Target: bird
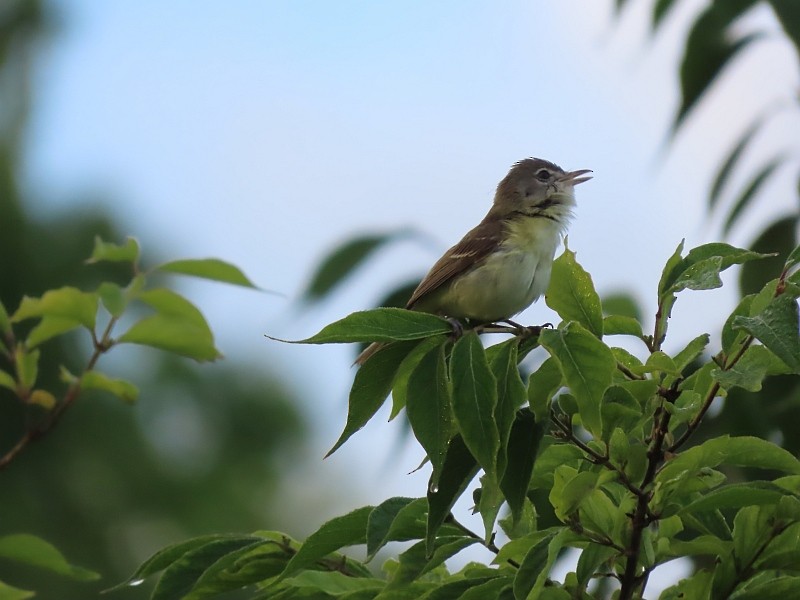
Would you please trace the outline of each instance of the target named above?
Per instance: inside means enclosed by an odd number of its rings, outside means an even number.
[[[537,300],[547,290],[556,250],[572,218],[576,205],[574,187],[592,178],[588,169],[568,171],[549,161],[537,158],[525,158],[515,163],[497,186],[492,205],[482,221],[446,252],[433,266],[414,291],[406,304],[407,309],[435,314],[449,319],[479,324],[506,322]],[[355,364],[362,365],[386,344],[376,342],[367,347],[356,359]]]

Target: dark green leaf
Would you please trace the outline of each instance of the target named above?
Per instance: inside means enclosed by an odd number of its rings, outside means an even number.
[[[603,318],[603,329],[604,335],[628,335],[640,338],[644,337],[640,322],[633,318],[619,315],[612,315]]]
[[[282,574],[282,578],[286,578],[304,569],[326,555],[341,548],[366,542],[366,533],[369,516],[375,507],[371,506],[365,506],[342,516],[329,520],[316,531],[310,535],[287,565]]]
[[[51,544],[40,538],[33,535],[23,533],[7,535],[0,537],[0,557],[17,563],[31,566],[42,569],[80,581],[90,581],[99,579],[100,575],[92,571],[69,564],[62,554]]]
[[[430,485],[436,487],[444,464],[448,443],[454,432],[452,420],[452,401],[443,345],[439,345],[425,355],[410,376],[407,390],[406,411],[410,425],[415,436],[425,451],[432,466]]]
[[[793,42],[796,51],[800,58],[800,5],[794,0],[770,0],[769,2],[778,18],[789,39]]]
[[[709,194],[708,205],[708,210],[713,211],[719,199],[722,190],[744,151],[764,123],[766,115],[762,114],[747,129],[721,166],[713,183],[712,188]]]
[[[762,346],[752,345],[745,353],[731,368],[726,370],[718,369],[712,370],[711,376],[722,385],[724,389],[729,390],[735,387],[740,387],[752,392],[756,392],[761,390],[763,380],[776,359],[775,355]]]
[[[785,157],[778,157],[764,165],[750,181],[735,202],[723,226],[723,235],[727,235],[730,230],[738,219],[741,213],[758,193],[764,184],[781,164],[785,161]]]
[[[398,514],[404,508],[413,502],[414,498],[398,497],[393,497],[383,502],[374,509],[368,517],[366,534],[367,552],[367,556],[371,559],[376,553],[381,548],[389,541],[389,533]]]
[[[491,353],[490,366],[497,383],[497,402],[494,418],[498,428],[500,443],[497,460],[497,468],[498,478],[502,477],[506,467],[507,457],[507,449],[511,428],[518,408],[526,402],[526,390],[521,378],[518,366],[517,337],[492,347],[498,349],[495,353]]]
[[[671,257],[667,261],[664,266],[658,286],[658,297],[661,298],[667,295],[667,291],[676,278],[683,261],[682,253],[684,246],[685,240],[682,240]]]
[[[719,509],[739,508],[752,505],[776,504],[781,497],[792,493],[787,490],[771,482],[763,481],[754,481],[731,484],[712,490],[683,507],[678,514],[698,512]]]
[[[392,393],[392,408],[389,420],[393,420],[407,404],[408,386],[410,376],[422,358],[435,347],[443,344],[446,350],[446,343],[450,341],[448,337],[443,335],[439,335],[419,341],[412,351],[403,359],[398,368],[393,382]]]
[[[461,337],[455,344],[452,352],[450,365],[453,394],[452,399],[453,411],[458,429],[466,445],[486,473],[492,478],[496,478],[496,464],[499,447],[499,435],[494,416],[497,403],[497,385],[488,364],[484,349],[475,331],[470,331]]]
[[[90,330],[94,329],[99,297],[95,293],[83,292],[73,287],[64,287],[59,289],[47,291],[41,298],[23,297],[19,307],[11,318],[11,322],[19,322],[27,319],[47,316],[76,321]]]
[[[429,506],[426,539],[428,553],[432,553],[437,533],[449,515],[452,507],[478,472],[479,467],[474,457],[468,449],[460,435],[456,435],[450,442],[439,482],[438,488],[429,485],[427,496]]]
[[[498,482],[485,474],[480,477],[480,488],[473,493],[477,511],[481,516],[485,532],[484,539],[485,544],[490,543],[494,535],[494,527],[500,508],[504,501],[504,498]]]
[[[580,590],[584,591],[594,573],[604,564],[610,561],[613,557],[617,555],[618,551],[610,547],[592,543],[589,543],[581,554],[578,560],[576,571],[578,585]]]
[[[543,330],[540,336],[540,342],[559,363],[564,379],[577,401],[583,426],[594,435],[599,436],[601,431],[600,404],[605,391],[611,383],[613,374],[616,369],[616,360],[611,351],[606,345],[577,323],[573,322],[559,330]]]
[[[566,248],[563,254],[553,262],[551,281],[545,296],[546,303],[552,309],[557,312],[564,321],[576,321],[580,323],[597,337],[603,337],[603,317],[600,299],[594,287],[591,277],[575,259],[575,253]]]
[[[303,299],[307,301],[315,301],[324,297],[380,247],[408,232],[394,232],[389,234],[373,235],[368,235],[351,239],[334,249],[321,263],[313,275],[303,295]]]
[[[120,286],[111,282],[104,282],[97,287],[97,293],[107,311],[114,317],[119,318],[124,312],[128,301],[124,292]]]
[[[419,343],[414,340],[406,342],[399,342],[388,345],[370,357],[357,371],[349,395],[349,404],[347,420],[344,430],[337,441],[325,456],[330,456],[356,432],[362,428],[375,414],[383,404],[392,388],[395,377],[402,361],[414,348]]]
[[[439,536],[435,541],[433,553],[427,552],[425,542],[418,542],[399,556],[399,566],[388,583],[388,587],[394,589],[409,583],[439,565],[452,556],[469,546],[476,544],[479,540],[471,537],[457,536]]]
[[[553,528],[551,532],[536,543],[528,552],[522,562],[515,577],[513,589],[516,598],[539,598],[547,580],[547,576],[564,545],[574,535],[565,528]]]
[[[788,600],[796,596],[797,592],[800,588],[800,577],[784,575],[772,578],[768,581],[762,582],[756,585],[752,585],[739,591],[730,596],[730,600]]]
[[[320,332],[309,338],[297,341],[287,341],[291,343],[317,344],[361,342],[384,342],[420,339],[440,334],[452,334],[452,325],[446,320],[431,314],[396,308],[379,308],[366,311],[355,312],[342,319],[324,327]]]
[[[549,419],[538,424],[529,409],[524,408],[517,411],[516,417],[511,428],[507,446],[507,465],[500,482],[500,487],[512,512],[514,523],[518,521],[522,513],[535,462],[541,441],[549,426]]]
[[[549,356],[539,368],[530,375],[528,383],[528,401],[537,421],[544,421],[549,420],[551,400],[556,391],[561,387],[563,378],[559,364],[556,359]]]
[[[129,262],[135,264],[138,262],[140,252],[139,245],[136,239],[131,237],[126,238],[125,243],[121,245],[105,242],[97,235],[94,241],[94,247],[91,257],[85,262],[90,263],[95,263],[104,261],[113,262]]]
[[[187,259],[171,261],[155,268],[160,271],[186,275],[250,288],[258,289],[244,274],[239,268],[234,265],[216,258],[206,259]]]
[[[758,315],[751,317],[737,316],[733,323],[734,328],[743,329],[756,338],[784,362],[794,373],[800,373],[800,337],[798,333],[800,326],[797,301],[785,295],[776,298]]]
[[[0,304],[0,334],[8,333],[11,329],[10,319],[5,307],[1,301]]]
[[[768,225],[758,236],[751,246],[753,250],[762,253],[777,253],[776,257],[770,257],[756,263],[748,263],[743,266],[740,275],[740,289],[743,296],[760,292],[767,282],[777,278],[783,267],[785,258],[797,245],[797,232],[798,218],[795,214],[778,220]]]
[[[353,598],[353,594],[358,598],[373,598],[387,583],[382,579],[362,577],[354,577],[335,571],[317,571],[309,570],[293,577],[289,583],[294,589],[307,590],[315,595],[324,594],[342,598]],[[365,596],[357,595],[361,592],[366,592]]]
[[[740,330],[734,330],[733,323],[737,316],[750,316],[754,293],[742,298],[737,306],[726,320],[721,333],[721,342],[723,352],[727,355],[732,355],[748,335]]]
[[[640,307],[637,301],[631,293],[621,291],[616,293],[606,294],[602,300],[602,304],[603,314],[609,316],[618,316],[631,318],[640,322],[642,316]]]

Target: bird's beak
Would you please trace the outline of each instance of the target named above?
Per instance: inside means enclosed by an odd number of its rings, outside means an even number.
[[[592,173],[592,171],[587,169],[583,169],[565,173],[560,179],[560,182],[569,184],[573,186],[584,182],[590,180],[592,176],[581,176],[588,173]]]

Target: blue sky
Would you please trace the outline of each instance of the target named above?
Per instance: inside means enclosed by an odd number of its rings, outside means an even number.
[[[394,458],[397,426],[372,425],[325,463],[319,459],[343,425],[352,354],[347,348],[287,347],[265,340],[263,333],[299,339],[349,312],[371,306],[388,287],[425,272],[442,251],[482,218],[497,182],[514,161],[531,155],[549,159],[568,169],[593,168],[596,178],[578,189],[578,211],[568,241],[603,293],[622,288],[635,292],[649,314],[661,266],[684,236],[689,247],[717,238],[703,211],[713,168],[766,100],[785,96],[799,84],[773,74],[797,72],[791,48],[772,37],[752,50],[699,109],[668,152],[662,152],[671,115],[678,102],[676,71],[682,31],[703,2],[682,2],[655,41],[646,37],[648,2],[636,2],[620,21],[612,19],[611,0],[384,2],[275,1],[261,2],[53,0],[57,15],[55,34],[39,65],[26,171],[28,188],[42,214],[75,209],[87,196],[110,209],[126,231],[166,257],[217,256],[239,265],[260,285],[286,294],[278,297],[191,283],[184,288],[208,315],[229,360],[287,370],[304,399],[319,438],[295,484],[301,497],[308,482],[327,481],[354,465],[361,474],[363,503],[424,489],[425,474],[406,476],[422,457],[415,447]],[[293,304],[318,260],[334,245],[356,233],[412,226],[435,240],[429,247],[405,241],[387,250],[320,308],[301,314]],[[674,347],[720,322],[718,311],[732,307],[733,295],[724,291],[682,297],[675,310]],[[743,220],[732,241],[746,245],[759,224],[792,207],[776,194],[776,201]],[[767,130],[749,161],[790,143],[797,121],[780,121]],[[741,24],[741,29],[776,28],[770,13],[759,9]],[[520,320],[533,323],[556,320],[542,303],[524,312]],[[785,190],[794,174],[781,173],[771,189]]]

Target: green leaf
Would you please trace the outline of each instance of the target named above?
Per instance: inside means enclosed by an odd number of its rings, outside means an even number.
[[[781,156],[773,159],[762,167],[750,181],[734,203],[723,226],[722,232],[725,237],[737,220],[742,212],[761,189],[764,184],[772,175],[781,164],[785,161],[785,157]]]
[[[767,115],[765,112],[755,119],[742,136],[727,157],[718,171],[709,194],[708,205],[709,212],[714,209],[720,197],[722,191],[726,183],[746,148],[750,143],[764,123]]]
[[[388,584],[388,589],[396,589],[409,583],[443,563],[447,559],[469,546],[476,544],[479,540],[471,537],[457,536],[441,536],[436,539],[433,552],[429,553],[426,549],[426,544],[422,541],[415,544],[399,555],[399,565]]]
[[[788,37],[793,43],[798,54],[800,57],[800,8],[795,0],[768,0]]]
[[[313,275],[303,295],[303,299],[307,301],[316,301],[326,296],[343,280],[349,275],[378,249],[387,243],[395,240],[402,235],[407,235],[408,231],[398,231],[387,234],[363,236],[351,239],[334,249],[321,263]]]
[[[749,586],[736,592],[730,596],[730,600],[788,600],[796,595],[800,585],[800,577],[784,575],[771,578],[767,581]]]
[[[227,536],[207,543],[196,548],[187,551],[173,562],[168,565],[159,579],[151,596],[151,600],[172,600],[183,597],[190,592],[204,572],[221,558],[244,547],[248,547],[262,540],[254,536]]]
[[[751,317],[737,316],[732,324],[735,329],[743,329],[755,337],[785,363],[794,373],[800,373],[800,337],[798,333],[800,326],[797,301],[785,295],[776,297],[759,315]]]
[[[497,468],[498,478],[502,477],[506,468],[507,458],[507,449],[510,433],[517,409],[526,402],[526,390],[521,378],[518,365],[518,338],[513,338],[505,342],[492,347],[497,350],[490,355],[490,367],[497,383],[497,403],[495,408],[494,417],[498,429],[500,444],[497,459]]]
[[[659,296],[670,293],[676,293],[684,289],[712,289],[721,285],[719,273],[734,265],[767,258],[771,255],[735,247],[725,243],[716,242],[702,245],[692,249],[687,254],[675,267],[671,273],[665,293]]]
[[[416,346],[403,358],[397,370],[392,386],[392,408],[389,420],[393,420],[407,404],[408,385],[411,374],[424,356],[435,347],[439,345],[443,345],[450,342],[449,336],[440,335],[428,338],[418,341]]]
[[[786,495],[791,495],[791,492],[771,482],[765,481],[753,481],[730,484],[713,490],[684,506],[677,514],[682,514],[719,509],[739,508],[752,505],[776,504],[780,498]]]
[[[772,222],[759,234],[751,246],[754,251],[775,253],[775,255],[757,263],[746,263],[742,268],[739,279],[740,290],[743,296],[760,292],[768,282],[778,277],[781,270],[784,266],[784,257],[787,257],[798,244],[797,232],[798,222],[798,215],[791,215]]]
[[[222,356],[214,345],[213,335],[202,313],[188,300],[176,293],[166,289],[155,289],[142,292],[138,297],[156,310],[156,314],[141,319],[116,340],[121,343],[132,343],[151,346],[200,361],[212,361]]]
[[[735,387],[740,387],[752,392],[756,392],[761,390],[763,380],[776,359],[771,352],[762,346],[752,345],[745,353],[732,367],[726,370],[717,369],[711,370],[711,375],[724,389],[729,390]]]
[[[674,356],[673,361],[678,371],[681,372],[694,362],[703,352],[710,340],[710,335],[704,333],[691,340],[679,353]]]
[[[425,355],[410,376],[408,384],[406,410],[409,422],[416,438],[425,451],[432,466],[430,485],[436,487],[443,468],[449,441],[454,432],[452,420],[452,400],[443,345],[439,345]]]
[[[611,315],[603,318],[603,335],[630,335],[641,339],[644,335],[642,329],[641,323],[634,318],[620,315]]]
[[[390,540],[389,536],[392,526],[401,510],[410,505],[416,499],[403,497],[393,497],[383,502],[374,509],[368,517],[366,531],[367,555],[369,559],[373,558],[378,551]]]
[[[548,421],[550,414],[551,398],[562,385],[563,378],[558,361],[552,357],[548,357],[537,370],[530,375],[528,383],[528,401],[537,421]]]
[[[564,466],[558,468],[555,473],[556,483],[551,491],[550,500],[556,514],[560,520],[565,521],[578,510],[582,503],[588,499],[590,492],[598,486],[598,473],[590,471],[575,472],[571,467]],[[562,485],[557,481],[563,476]]]
[[[383,579],[354,577],[335,571],[314,571],[310,570],[293,577],[290,582],[293,589],[308,589],[312,593],[320,597],[324,594],[336,597],[342,597],[349,593],[368,592],[366,596],[357,595],[356,598],[372,598],[376,593],[384,588],[386,583]]]
[[[639,321],[642,319],[642,313],[639,304],[633,295],[628,292],[621,291],[604,295],[602,302],[603,313],[608,316],[620,316],[630,318]],[[604,333],[608,334],[604,329]]]
[[[80,386],[82,390],[95,389],[106,391],[116,396],[125,402],[132,403],[137,400],[139,391],[137,387],[128,381],[120,379],[113,379],[100,372],[92,370],[84,373],[81,377],[80,382]]]
[[[128,301],[124,292],[120,286],[114,283],[108,282],[103,282],[98,287],[96,292],[107,311],[114,317],[119,318],[124,312],[127,306]]]
[[[99,297],[93,293],[83,292],[73,287],[64,287],[59,289],[47,291],[41,298],[23,297],[19,307],[11,318],[12,322],[18,322],[31,318],[39,318],[47,316],[76,321],[90,330],[94,329]]]
[[[4,334],[8,333],[11,329],[10,319],[5,307],[1,301],[0,303],[0,334]]]
[[[601,404],[601,412],[603,440],[609,441],[615,429],[620,428],[624,431],[633,432],[635,427],[642,417],[642,408],[631,392],[619,385],[612,385],[605,390]]]
[[[325,456],[330,456],[350,438],[353,434],[363,428],[382,406],[391,390],[396,375],[403,360],[414,348],[419,343],[415,340],[407,342],[400,342],[388,345],[369,358],[357,371],[349,395],[349,403],[347,420],[343,431],[338,440]]]
[[[580,323],[597,337],[603,337],[603,317],[600,299],[594,287],[591,277],[575,259],[575,253],[566,248],[563,254],[553,262],[551,281],[545,296],[546,303],[552,309],[557,312],[564,321],[576,321]]]
[[[484,538],[484,544],[490,543],[494,536],[494,527],[500,508],[503,503],[504,499],[502,492],[497,481],[485,474],[480,477],[480,488],[476,490],[473,494],[476,504],[475,510],[481,515],[485,533]]]
[[[608,563],[611,559],[617,555],[618,551],[613,548],[593,543],[589,543],[579,557],[576,569],[577,582],[580,590],[584,593],[587,586],[592,577],[604,563]]]
[[[317,344],[363,342],[383,342],[420,339],[437,335],[452,333],[452,325],[446,320],[431,314],[396,308],[379,308],[366,311],[355,312],[340,320],[328,325],[312,337],[297,341],[278,340],[291,343]]]
[[[26,352],[20,345],[15,350],[15,363],[20,385],[26,390],[32,389],[35,384],[38,377],[38,365],[40,354],[39,349]]]
[[[788,271],[800,264],[800,246],[796,246],[786,259],[785,264],[785,269]],[[2,314],[0,312],[0,319],[2,318]],[[2,325],[0,322],[0,327]]]
[[[497,386],[493,375],[488,365],[484,349],[475,331],[470,331],[461,337],[455,344],[452,352],[450,365],[453,394],[452,399],[455,420],[464,442],[483,469],[491,478],[496,478],[496,464],[499,447],[499,435],[494,416],[497,400]]]
[[[5,371],[0,370],[0,386],[4,387],[16,393],[17,389],[17,383],[11,375]]]
[[[44,316],[34,328],[30,332],[25,342],[26,346],[31,349],[52,338],[80,327],[81,323],[74,319],[54,316]]]
[[[729,25],[755,2],[755,0],[726,0],[722,2],[714,2],[696,19],[689,33],[680,72],[682,99],[673,126],[673,131],[677,131],[690,111],[719,75],[727,63],[741,50],[753,41],[759,38],[761,34],[751,34],[732,39]]]
[[[600,404],[604,393],[612,381],[612,376],[616,369],[616,360],[608,347],[578,323],[573,322],[559,330],[543,330],[540,335],[540,342],[559,363],[564,379],[577,401],[583,426],[596,436],[600,437],[601,429]]]
[[[166,272],[187,275],[220,282],[251,288],[258,289],[244,274],[239,268],[234,265],[216,258],[209,258],[205,259],[187,259],[171,261],[159,266],[156,270]]]
[[[366,542],[366,532],[369,516],[375,507],[371,506],[365,506],[342,516],[330,520],[324,524],[315,532],[310,535],[290,561],[281,575],[284,579],[305,569],[319,559],[336,550],[345,547]]]
[[[38,537],[28,534],[13,534],[0,537],[0,557],[19,563],[39,568],[80,581],[93,581],[99,579],[100,575],[92,571],[69,564],[62,554],[51,544]]]
[[[682,240],[671,257],[667,261],[663,270],[658,286],[658,297],[661,298],[665,297],[669,288],[677,277],[677,273],[683,261],[682,253],[684,246],[685,240]]]
[[[121,245],[103,241],[99,236],[96,236],[94,242],[94,248],[90,258],[85,261],[90,264],[104,261],[109,262],[129,262],[135,264],[137,263],[140,255],[140,250],[139,245],[136,239],[131,237],[127,237],[125,243]]]
[[[433,551],[434,543],[437,533],[449,515],[452,507],[478,472],[479,466],[460,435],[456,435],[450,442],[438,486],[429,486],[427,496],[429,506],[426,537],[426,546],[429,554]]]
[[[0,600],[24,600],[35,596],[35,592],[20,589],[9,585],[1,581],[0,582]]]
[[[516,598],[525,598],[529,600],[534,600],[541,597],[542,591],[547,581],[547,577],[565,544],[575,537],[567,528],[553,528],[554,534],[543,538],[530,549],[520,566],[514,581],[514,594]]]
[[[657,0],[653,8],[651,26],[651,30],[654,35],[675,4],[675,0]]]
[[[536,459],[542,439],[549,427],[549,419],[538,423],[529,409],[523,408],[516,412],[516,417],[512,425],[507,445],[507,466],[500,481],[500,487],[512,512],[514,525],[518,522],[523,510]]]

